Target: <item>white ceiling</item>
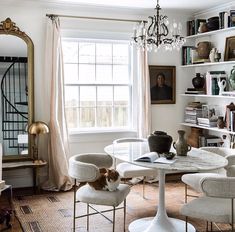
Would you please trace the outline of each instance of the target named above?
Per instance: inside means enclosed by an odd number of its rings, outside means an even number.
[[[139,9],[141,8],[146,9],[150,9],[155,8],[157,1],[158,0],[41,0],[39,1],[48,2],[52,2],[63,3],[70,4],[68,3],[87,5],[100,6],[119,7],[130,8]],[[159,2],[161,7],[165,9],[169,9],[186,10],[195,12],[215,7],[222,4],[231,3],[235,4],[235,1],[227,0],[160,0]]]

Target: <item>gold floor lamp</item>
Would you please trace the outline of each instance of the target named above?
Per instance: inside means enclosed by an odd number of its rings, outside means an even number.
[[[38,151],[39,139],[39,135],[41,134],[45,134],[49,133],[49,128],[47,124],[43,122],[39,121],[38,121],[31,124],[28,129],[28,133],[31,135],[33,135],[33,157],[34,161],[38,161]]]

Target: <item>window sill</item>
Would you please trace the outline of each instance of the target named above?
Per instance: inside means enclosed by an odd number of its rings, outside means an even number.
[[[137,135],[137,131],[133,129],[134,130],[128,129],[117,129],[115,130],[99,130],[93,131],[70,131],[69,134],[69,139],[70,143],[88,142],[93,141],[111,141],[119,137],[134,137]]]

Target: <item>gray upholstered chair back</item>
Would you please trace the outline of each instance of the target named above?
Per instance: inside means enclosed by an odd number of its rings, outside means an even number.
[[[69,175],[73,178],[74,178],[79,182],[91,182],[96,180],[100,175],[99,168],[108,168],[112,166],[113,161],[111,156],[103,153],[83,153],[85,154],[80,154],[73,156],[69,159]]]
[[[204,177],[200,182],[201,187],[202,191],[205,195],[209,197],[224,198],[235,198],[235,177]]]

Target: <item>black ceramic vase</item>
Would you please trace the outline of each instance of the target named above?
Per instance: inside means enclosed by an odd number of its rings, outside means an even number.
[[[194,88],[199,89],[203,88],[204,86],[205,80],[203,76],[199,73],[196,73],[196,78],[195,76],[192,80],[192,83],[194,87]]]
[[[155,131],[150,135],[148,137],[148,141],[150,152],[156,152],[160,154],[163,153],[168,153],[170,150],[172,142],[172,137],[165,132],[161,131]]]

